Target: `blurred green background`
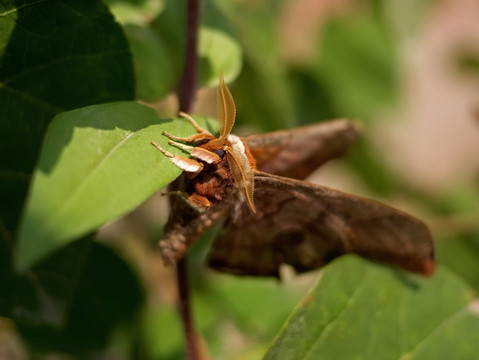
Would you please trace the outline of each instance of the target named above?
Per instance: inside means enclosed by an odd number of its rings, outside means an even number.
[[[358,120],[362,127],[362,137],[345,158],[326,165],[313,174],[312,181],[376,199],[405,210],[427,222],[438,243],[438,261],[478,292],[479,286],[479,8],[477,1],[405,0],[203,0],[200,36],[200,83],[193,114],[216,117],[215,88],[220,70],[224,72],[237,105],[236,134],[247,134],[275,130],[341,117]],[[0,300],[0,356],[7,353],[7,359],[27,359],[31,353],[50,359],[94,358],[99,359],[182,359],[184,342],[176,307],[175,275],[170,268],[164,267],[156,247],[167,213],[166,200],[157,193],[133,212],[100,228],[94,241],[90,235],[55,254],[34,268],[34,277],[18,278],[8,273],[10,244],[2,242],[2,282]],[[290,313],[318,276],[317,272],[296,277],[290,274],[281,282],[274,279],[237,278],[208,271],[203,263],[211,236],[206,236],[189,254],[195,318],[207,351],[216,359],[260,359]],[[107,101],[133,99],[132,72],[125,75],[123,69],[133,65],[136,76],[136,99],[156,109],[161,118],[173,117],[177,110],[176,88],[182,72],[184,40],[184,0],[108,0],[109,9],[121,25],[131,50],[132,64],[118,69],[117,78],[124,76],[124,92],[80,101],[82,90],[73,96],[79,101],[59,106],[45,115],[45,123],[59,111]],[[4,3],[0,29],[8,30],[9,8],[15,1]],[[12,65],[4,55],[1,76],[7,78]],[[63,277],[50,277],[51,269],[62,263]],[[2,49],[15,47],[14,38],[2,38]],[[59,11],[58,22],[63,18],[54,0],[45,11]],[[31,163],[37,158],[40,139],[31,152]],[[2,124],[8,125],[8,113],[3,102]],[[108,65],[95,76],[99,82],[107,71]],[[10,231],[10,224],[1,224],[3,233]],[[53,56],[55,48],[41,49]]]

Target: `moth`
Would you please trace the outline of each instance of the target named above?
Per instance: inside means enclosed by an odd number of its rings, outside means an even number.
[[[358,136],[358,129],[347,120],[338,120],[260,135],[241,138],[231,133],[236,113],[233,97],[221,76],[217,92],[219,131],[218,137],[203,129],[187,114],[179,113],[191,122],[198,133],[185,138],[163,133],[170,139],[169,143],[190,153],[191,158],[175,155],[152,142],[152,144],[184,172],[174,183],[176,190],[171,199],[172,209],[159,247],[165,263],[176,263],[190,246],[217,223],[225,220],[209,255],[209,266],[220,271],[249,276],[278,276],[281,264],[289,264],[299,273],[321,267],[340,255],[354,253],[372,260],[390,264],[427,276],[432,274],[435,266],[433,238],[426,225],[419,220],[401,211],[375,201],[304,181],[311,172],[326,161],[342,155]]]

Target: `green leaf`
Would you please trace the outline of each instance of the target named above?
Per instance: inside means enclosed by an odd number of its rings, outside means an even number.
[[[203,27],[200,32],[199,46],[200,68],[200,77],[201,83],[212,88],[218,86],[218,81],[221,72],[228,83],[236,78],[241,71],[242,63],[242,51],[237,41],[225,32],[219,29]]]
[[[152,140],[175,153],[183,153],[179,149],[169,146],[166,137],[161,135],[163,130],[181,137],[194,133],[193,127],[183,119],[159,121],[157,114],[150,108],[133,102],[121,102],[92,106],[60,114],[54,120],[49,128],[34,177],[23,221],[19,230],[17,264],[21,268],[27,267],[54,250],[91,231],[108,221],[126,213],[138,205],[157,190],[165,186],[180,174],[180,169],[173,165],[170,160],[149,144]]]
[[[146,25],[163,10],[163,0],[106,0],[109,6],[116,19],[121,23],[125,25],[127,24]]]
[[[42,326],[56,328],[61,328],[67,321],[67,314],[73,298],[77,291],[78,284],[86,261],[90,254],[93,241],[89,236],[70,244],[38,264],[33,269],[20,273],[15,273],[11,266],[12,250],[2,248],[2,258],[0,263],[3,269],[0,273],[0,316],[11,318],[22,324],[35,327]]]
[[[330,20],[322,31],[318,49],[318,59],[316,70],[321,81],[326,85],[336,112],[335,116],[346,116],[366,120],[386,106],[392,105],[397,93],[396,75],[397,61],[395,57],[395,45],[385,28],[374,15],[371,9],[362,9],[364,10],[353,15]]]
[[[460,280],[440,267],[431,279],[422,279],[376,264],[371,263],[354,256],[347,256],[339,259],[325,269],[318,283],[297,307],[271,346],[264,359],[451,359],[475,359],[477,355],[477,334],[479,330],[479,317],[474,307],[472,290]]]
[[[221,11],[210,1],[204,1],[202,5],[201,12],[202,16],[199,31],[198,55],[200,59],[199,70],[199,81],[202,86],[217,87],[220,73],[221,71],[226,81],[231,82],[238,76],[242,65],[242,50],[229,23]],[[173,69],[172,75],[178,81],[183,73],[185,41],[186,5],[186,0],[165,0],[164,10],[150,26],[157,35],[157,40],[163,44],[172,63]]]
[[[0,123],[1,129],[0,142],[0,220],[9,233],[15,229],[33,169],[37,160],[44,133],[52,118],[59,112],[96,103],[133,99],[135,90],[133,69],[128,43],[120,26],[115,22],[102,0],[69,1],[52,0],[28,0],[24,1],[0,1]]]
[[[73,284],[63,284],[57,281],[57,290],[60,294],[64,292],[63,287],[69,289],[74,287],[73,296],[65,299],[69,302],[64,322],[59,326],[53,327],[48,324],[28,323],[17,321],[18,326],[23,338],[27,341],[32,355],[46,351],[65,352],[79,355],[75,358],[91,358],[92,350],[104,349],[111,340],[113,331],[117,330],[118,325],[127,323],[130,329],[134,329],[134,316],[136,316],[143,297],[142,288],[137,276],[127,262],[113,248],[91,241],[88,256],[84,259],[79,277],[70,280]],[[47,303],[48,298],[43,300],[48,307],[38,314],[59,313],[64,309],[54,307],[57,303]],[[66,274],[60,278],[66,282]],[[52,291],[52,287],[45,289]],[[68,257],[63,262],[69,261]],[[41,275],[39,271],[35,273]]]
[[[244,62],[243,69],[232,89],[237,105],[238,123],[253,125],[267,131],[276,130],[280,128],[290,127],[295,124],[295,111],[292,93],[288,83],[286,67],[281,57],[277,32],[277,19],[279,15],[275,7],[279,2],[262,2],[253,6],[239,2],[230,2],[211,0],[218,6],[231,22],[237,34],[244,53]]]
[[[171,57],[164,42],[162,37],[158,36],[151,28],[131,25],[129,25],[124,28],[130,42],[135,62],[135,66],[137,77],[138,97],[146,101],[151,102],[166,96],[174,87],[177,81],[178,74],[175,73],[174,58]]]

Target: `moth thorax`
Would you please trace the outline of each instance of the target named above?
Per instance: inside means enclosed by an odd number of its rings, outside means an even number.
[[[241,166],[248,174],[252,170],[253,166],[254,160],[249,152],[244,143],[238,136],[232,134],[228,134],[227,140],[229,141],[234,152],[241,164]]]

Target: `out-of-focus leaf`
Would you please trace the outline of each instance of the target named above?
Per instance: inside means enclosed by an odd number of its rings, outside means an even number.
[[[264,130],[272,130],[289,127],[295,124],[295,112],[290,89],[287,79],[287,70],[280,56],[276,24],[278,13],[274,7],[266,2],[253,5],[236,2],[214,1],[218,7],[228,17],[236,32],[244,52],[244,67],[232,90],[237,104],[238,124],[251,124]]]
[[[184,63],[184,57],[186,38],[186,32],[185,28],[186,20],[186,4],[185,0],[164,0],[164,9],[151,25],[152,29],[156,32],[161,41],[164,43],[173,62],[175,76],[178,80],[183,69]]]
[[[231,82],[235,80],[241,71],[243,59],[243,53],[235,32],[232,25],[221,9],[214,0],[206,0],[202,2],[201,14],[202,14],[199,44],[199,49],[200,62],[199,67],[201,84],[215,88],[218,84],[220,73],[222,72],[226,82]]]
[[[48,326],[54,328],[61,328],[67,321],[67,314],[74,296],[77,290],[79,280],[91,250],[91,239],[88,237],[71,244],[52,256],[46,259],[30,270],[20,273],[15,272],[11,263],[11,250],[1,254],[6,255],[1,264],[2,270],[0,276],[0,315],[14,319],[18,322],[31,326]]]
[[[396,77],[396,63],[393,39],[385,34],[384,29],[370,11],[366,7],[362,13],[356,12],[353,16],[347,16],[331,20],[322,31],[318,51],[318,61],[316,69],[321,80],[326,85],[336,112],[336,116],[344,116],[366,120],[383,108],[392,104],[397,94]]]
[[[176,307],[170,306],[163,306],[154,309],[150,309],[144,312],[142,321],[145,346],[150,357],[154,359],[169,359],[180,358],[183,353],[184,345],[183,335],[179,315]]]
[[[258,278],[254,279],[238,278],[226,275],[214,276],[215,282],[202,289],[196,289],[192,294],[195,322],[206,343],[209,350],[214,358],[223,358],[222,355],[231,354],[231,350],[225,349],[225,345],[236,338],[234,331],[225,332],[224,327],[235,326],[238,334],[244,334],[247,348],[257,354],[262,349],[263,354],[272,336],[280,329],[282,324],[301,297],[300,292],[291,292],[291,288],[287,287],[273,279]],[[183,353],[184,341],[179,317],[176,306],[163,306],[144,313],[144,324],[145,337],[150,354],[152,358],[173,359]]]
[[[178,79],[175,70],[174,60],[170,55],[161,37],[149,27],[145,27],[129,25],[124,28],[130,42],[134,60],[137,77],[138,97],[143,100],[151,102],[166,96],[174,87]]]
[[[177,358],[182,355],[185,347],[183,330],[181,326],[181,320],[176,306],[161,306],[154,309],[150,309],[143,314],[143,329],[145,337],[146,346],[151,357],[155,359],[172,359]],[[195,326],[203,335],[207,329],[213,325],[218,325],[219,315],[218,307],[215,299],[210,296],[205,296],[200,293],[195,293],[192,297],[192,309],[195,316]],[[215,333],[218,339],[219,334]]]
[[[455,60],[458,71],[471,78],[478,80],[479,78],[479,48],[465,49],[460,52],[459,50]]]
[[[392,172],[388,165],[382,161],[381,154],[374,150],[366,138],[366,134],[365,133],[362,138],[354,144],[354,146],[348,154],[345,159],[347,162],[362,179],[367,186],[374,192],[380,195],[384,196],[400,192],[408,192],[406,186],[401,182],[401,178]]]
[[[479,231],[477,218],[479,213],[479,189],[472,186],[461,186],[460,188],[446,194],[442,200],[441,206],[435,208],[441,211],[440,217],[436,222],[440,234],[446,234],[439,238],[438,245],[438,257],[439,261],[464,279],[479,293]]]
[[[239,278],[227,275],[219,275],[215,277],[215,285],[213,289],[220,303],[224,303],[234,317],[235,323],[247,333],[253,333],[256,339],[274,334],[278,330],[289,314],[294,306],[300,299],[301,295],[297,292],[293,292],[275,279],[263,278]],[[274,303],[274,307],[270,305]]]
[[[441,237],[438,246],[438,257],[439,261],[460,276],[472,286],[474,287],[475,291],[479,292],[479,230],[473,233],[451,236]]]
[[[207,86],[214,87],[218,86],[218,80],[221,72],[226,80],[229,82],[237,77],[241,69],[242,63],[242,53],[239,44],[228,34],[218,29],[203,27],[200,32],[199,50],[200,62],[200,79],[201,83]]]
[[[163,9],[164,4],[162,0],[106,0],[113,14],[118,21],[123,24],[128,24],[145,25],[152,21]]]
[[[126,262],[111,249],[94,242],[91,250],[82,268],[81,276],[70,280],[74,285],[75,290],[73,298],[69,298],[69,305],[66,320],[60,326],[52,327],[47,324],[35,324],[19,321],[18,323],[21,333],[33,351],[55,351],[66,352],[80,355],[80,358],[92,358],[92,354],[104,348],[116,327],[123,323],[129,323],[130,328],[134,325],[133,317],[138,314],[139,308],[142,298],[142,290],[136,276]],[[46,310],[55,310],[53,304],[49,304],[51,308]],[[60,287],[59,291],[63,291]]]
[[[0,100],[0,154],[0,219],[7,232],[12,232],[16,226],[32,171],[47,127],[54,115],[61,111],[97,103],[134,98],[134,83],[133,68],[128,44],[121,28],[115,21],[102,1],[98,0],[72,1],[49,0],[41,1],[31,0],[21,1],[11,0],[0,2]]]
[[[160,121],[156,113],[148,107],[132,102],[122,102],[92,106],[60,114],[55,118],[48,131],[30,192],[27,208],[20,229],[17,256],[17,265],[21,268],[27,267],[50,252],[95,229],[107,221],[122,215],[131,210],[160,188],[165,186],[180,174],[180,170],[167,157],[150,145],[152,140],[175,153],[183,153],[179,149],[168,145],[166,137],[161,135],[163,130],[183,137],[195,132],[192,126],[183,119]]]
[[[288,75],[298,114],[297,125],[303,125],[317,122],[323,120],[329,120],[335,117],[335,112],[330,101],[330,97],[325,88],[314,76],[314,70],[303,68],[297,68],[295,67],[290,69]]]
[[[202,17],[199,32],[198,54],[200,58],[199,69],[199,84],[203,86],[217,87],[220,71],[228,82],[233,81],[239,74],[242,64],[242,51],[228,22],[224,16],[211,1],[205,1],[202,5],[201,11]],[[152,28],[157,35],[157,40],[164,44],[173,67],[171,76],[178,81],[183,71],[186,39],[185,25],[186,21],[186,0],[165,0],[165,9],[152,24]],[[149,81],[160,81],[153,78]]]
[[[342,359],[365,358],[392,359],[476,359],[477,333],[479,329],[479,319],[472,289],[456,277],[441,267],[431,279],[421,279],[350,255],[339,259],[326,268],[318,283],[297,307],[265,355],[265,359]]]

